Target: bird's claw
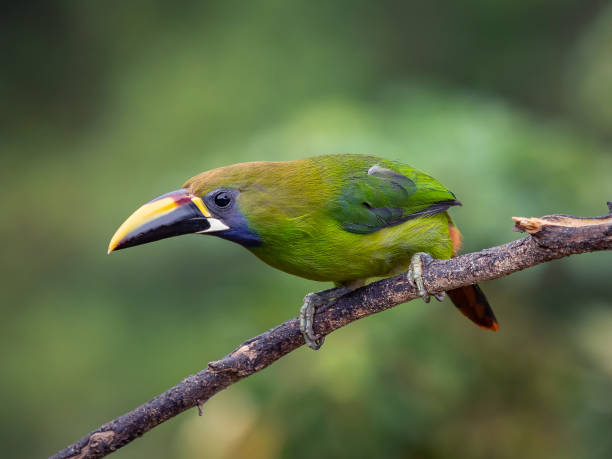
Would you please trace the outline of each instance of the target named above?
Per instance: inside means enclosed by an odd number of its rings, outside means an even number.
[[[322,305],[323,299],[316,293],[309,293],[304,297],[304,301],[299,313],[300,329],[304,338],[305,342],[311,349],[316,350],[320,349],[324,342],[325,338],[315,334],[312,327],[314,320],[314,315],[316,308]]]
[[[304,297],[304,301],[299,314],[300,329],[304,338],[305,342],[311,349],[316,350],[320,349],[326,337],[315,334],[312,327],[314,322],[314,316],[316,309],[328,302],[349,292],[351,289],[344,286],[334,288],[317,292],[313,292],[308,294]]]
[[[412,256],[410,265],[408,271],[408,281],[412,287],[416,289],[419,295],[426,303],[430,303],[430,294],[426,289],[422,277],[422,271],[423,257],[429,260],[433,258],[429,254],[422,252],[418,252]],[[440,292],[431,294],[437,301],[443,301],[446,296],[446,292]]]

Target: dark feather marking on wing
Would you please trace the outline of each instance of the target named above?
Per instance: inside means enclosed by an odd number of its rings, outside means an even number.
[[[454,200],[448,200],[446,201],[442,201],[435,203],[423,210],[385,222],[387,226],[394,226],[402,223],[408,220],[420,217],[432,216],[433,215],[444,212],[449,208],[453,206],[462,206],[461,202]],[[396,210],[401,216],[402,208],[373,208],[368,205],[365,206],[373,213],[378,216],[385,210]]]
[[[444,212],[449,208],[453,206],[462,206],[462,202],[455,200],[448,200],[446,201],[441,201],[433,204],[427,208],[404,217],[403,221],[404,221],[419,217],[429,216]]]
[[[376,164],[367,170],[367,180],[361,176],[354,176],[338,201],[335,209],[336,215],[344,230],[359,234],[366,234],[375,232],[387,227],[399,225],[409,220],[421,217],[426,217],[445,212],[449,207],[461,204],[452,193],[439,184],[437,190],[435,180],[432,191],[444,196],[438,196],[439,201],[435,202],[427,196],[420,197],[411,202],[410,197],[417,192],[417,185],[415,181],[403,174]]]
[[[460,201],[452,200],[435,203],[423,210],[403,217],[399,217],[402,212],[402,208],[391,208],[387,207],[381,208],[373,208],[367,203],[362,203],[366,208],[375,215],[381,226],[377,226],[355,223],[344,223],[343,228],[347,231],[361,234],[365,234],[377,231],[384,228],[398,225],[415,218],[431,216],[446,211],[449,207],[454,206],[461,205]],[[384,215],[388,215],[392,218],[384,218]],[[393,215],[395,210],[397,213]]]
[[[384,226],[389,226],[396,219],[401,218],[402,212],[402,208],[383,207],[379,208],[375,208],[371,206],[366,201],[362,204],[371,212],[376,216],[378,221]]]

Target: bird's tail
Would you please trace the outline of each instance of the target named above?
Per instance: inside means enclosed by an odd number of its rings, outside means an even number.
[[[486,297],[478,285],[475,284],[448,291],[446,292],[459,311],[480,327],[494,331],[498,330],[499,326],[492,309],[489,304]],[[449,221],[449,235],[453,248],[453,257],[456,256],[461,246],[461,235],[448,214],[447,214]]]
[[[492,309],[489,304],[484,294],[478,285],[475,284],[448,291],[446,292],[459,311],[480,327],[494,331],[498,330],[499,326]]]

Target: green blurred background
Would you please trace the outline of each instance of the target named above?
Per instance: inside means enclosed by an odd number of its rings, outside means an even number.
[[[17,2],[2,6],[0,21],[2,68],[0,72],[1,230],[3,253],[1,264],[2,316],[1,441],[4,457],[42,457],[55,452],[101,424],[137,406],[232,350],[237,344],[295,315],[305,292],[328,287],[272,270],[238,246],[213,237],[186,236],[106,256],[107,243],[117,226],[140,204],[179,185],[200,171],[245,160],[287,160],[325,153],[360,152],[397,159],[429,172],[453,190],[465,205],[452,212],[465,237],[465,251],[478,250],[516,238],[510,218],[562,212],[585,216],[605,213],[605,200],[612,200],[612,4],[600,0],[423,2],[307,1],[217,2]],[[230,388],[205,405],[203,418],[194,409],[166,423],[114,455],[123,458],[307,458],[314,457],[515,458],[608,458],[612,456],[612,315],[610,253],[595,253],[554,262],[483,285],[502,325],[498,334],[484,333],[456,312],[449,302],[427,305],[417,301],[353,324],[331,335],[322,351],[297,350],[268,369]]]

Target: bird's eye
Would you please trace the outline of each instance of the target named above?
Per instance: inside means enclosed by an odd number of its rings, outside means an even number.
[[[215,204],[219,207],[224,208],[222,207],[227,207],[231,202],[231,196],[228,192],[222,191],[215,195],[214,200]]]

